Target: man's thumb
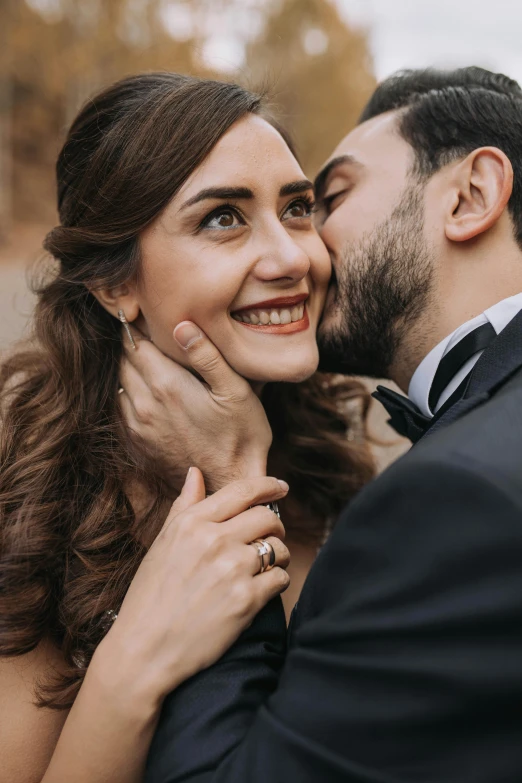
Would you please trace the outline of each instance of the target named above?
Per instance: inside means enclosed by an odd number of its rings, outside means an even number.
[[[187,509],[193,505],[205,499],[206,495],[204,479],[200,470],[196,467],[191,467],[188,472],[185,482],[180,494],[172,506],[172,510],[176,515]]]
[[[194,323],[185,321],[178,324],[174,330],[174,337],[180,346],[184,349],[188,362],[208,386],[212,394],[221,398],[237,398],[244,389],[247,382],[231,369],[217,348],[210,340]]]

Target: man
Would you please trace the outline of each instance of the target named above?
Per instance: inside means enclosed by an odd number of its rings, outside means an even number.
[[[152,783],[183,780],[201,783],[404,783],[520,783],[522,775],[522,92],[516,82],[474,67],[451,72],[404,72],[382,83],[362,114],[360,124],[342,141],[317,178],[321,234],[330,251],[335,274],[319,336],[324,370],[392,377],[410,398],[379,390],[397,428],[417,442],[413,449],[365,489],[342,515],[311,571],[292,619],[287,656],[280,673],[273,656],[285,632],[278,605],[270,605],[219,664],[186,683],[167,700],[151,751],[145,780]],[[234,398],[231,379],[212,346],[185,324],[175,333],[187,346],[188,361],[211,385],[221,386],[221,400],[239,422],[246,397]],[[179,383],[177,415],[193,418]]]

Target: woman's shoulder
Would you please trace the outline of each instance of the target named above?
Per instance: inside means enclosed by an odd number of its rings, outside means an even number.
[[[2,761],[0,769],[0,783],[11,783],[15,780],[19,783],[34,783],[41,780],[48,765],[67,715],[66,711],[53,710],[36,706],[36,689],[40,681],[62,665],[61,655],[49,642],[42,642],[35,650],[24,655],[11,658],[0,658],[0,757]]]

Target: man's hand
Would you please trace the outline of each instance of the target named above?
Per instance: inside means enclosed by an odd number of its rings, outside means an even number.
[[[144,444],[168,485],[174,490],[180,489],[189,466],[198,466],[203,473],[208,491],[215,491],[230,482],[243,478],[265,475],[267,456],[272,440],[272,434],[262,405],[247,381],[235,373],[225,361],[217,349],[195,324],[183,321],[174,331],[174,337],[185,352],[188,364],[204,382],[163,354],[136,330],[132,329],[137,351],[130,348],[127,338],[123,340],[125,351],[120,376],[124,392],[120,396],[122,410],[128,425]]]

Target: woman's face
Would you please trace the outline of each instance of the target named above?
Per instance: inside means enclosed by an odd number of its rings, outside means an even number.
[[[281,136],[269,123],[253,114],[238,121],[222,138],[156,220],[140,236],[142,271],[134,292],[140,311],[138,324],[164,353],[184,364],[184,355],[172,336],[175,326],[186,319],[195,322],[208,336],[230,364],[241,375],[253,381],[302,381],[316,370],[318,362],[316,332],[331,272],[328,254],[312,223],[313,189]]]

